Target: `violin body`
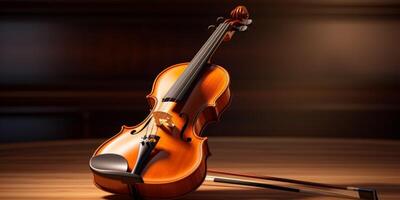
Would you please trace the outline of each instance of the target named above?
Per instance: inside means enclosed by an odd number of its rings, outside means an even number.
[[[163,102],[162,98],[177,80],[187,67],[188,63],[172,65],[160,73],[154,81],[151,93],[146,97],[153,111],[143,122],[135,126],[123,126],[119,133],[102,144],[95,152],[93,156],[104,154],[117,154],[125,158],[128,163],[128,171],[132,171],[138,160],[140,140],[150,132],[156,132],[160,139],[151,154],[141,174],[144,183],[130,185],[118,180],[110,178],[94,173],[94,183],[101,189],[114,193],[127,194],[132,192],[132,187],[141,197],[146,199],[173,198],[178,197],[193,191],[201,185],[206,175],[206,159],[210,155],[206,137],[201,137],[202,130],[210,122],[217,121],[230,102],[229,75],[225,69],[217,65],[210,65],[202,74],[194,86],[190,96],[183,102]],[[174,120],[175,125],[180,130],[173,130],[157,127],[152,114],[158,110],[162,110],[169,113]]]
[[[229,41],[235,32],[244,32],[252,21],[249,17],[247,10],[244,6],[237,6],[230,14],[229,18],[218,24],[214,31],[189,63],[176,64],[164,70],[156,77],[151,91],[147,98],[151,108],[151,112],[142,123],[132,127],[124,126],[119,133],[102,144],[95,152],[89,162],[89,166],[93,173],[96,186],[103,190],[114,193],[127,194],[143,199],[168,199],[180,197],[198,188],[205,179],[207,171],[207,159],[210,154],[206,137],[202,137],[201,132],[208,123],[219,120],[220,116],[230,102],[229,75],[225,69],[217,65],[210,64],[210,59],[220,44],[224,41]]]

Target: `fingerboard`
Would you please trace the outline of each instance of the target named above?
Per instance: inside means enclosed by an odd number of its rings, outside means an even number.
[[[184,71],[173,85],[168,91],[162,100],[164,102],[180,102],[184,100],[191,92],[191,91],[204,70],[203,70],[207,64],[211,57],[223,40],[226,33],[229,28],[229,23],[221,23],[215,30],[213,33],[193,58]]]

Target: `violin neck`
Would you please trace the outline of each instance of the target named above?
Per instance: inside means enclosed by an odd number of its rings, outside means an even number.
[[[164,97],[162,101],[165,102],[179,102],[184,100],[191,91],[191,90],[200,76],[203,70],[214,53],[224,39],[226,32],[230,29],[230,24],[225,22],[220,24],[202,47],[197,53],[191,61],[187,67],[170,89]]]

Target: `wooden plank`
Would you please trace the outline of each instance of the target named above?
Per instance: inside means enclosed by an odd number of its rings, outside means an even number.
[[[378,140],[313,139],[279,138],[268,138],[264,137],[244,138],[210,137],[209,141],[212,154],[208,162],[210,168],[263,175],[268,175],[334,184],[376,188],[382,200],[398,199],[400,194],[400,141]],[[92,153],[102,140],[70,140],[64,141],[6,144],[0,145],[0,199],[72,199],[76,200],[85,199],[130,199],[124,196],[110,194],[97,189],[92,182],[92,176],[88,166],[88,161]],[[211,183],[204,183],[197,191],[188,195],[183,199],[230,199],[234,200],[251,199],[336,199],[324,197],[242,187]]]

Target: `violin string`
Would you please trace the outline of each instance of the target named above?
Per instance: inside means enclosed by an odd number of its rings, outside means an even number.
[[[176,97],[179,97],[186,89],[191,82],[195,77],[195,76],[200,70],[202,65],[200,65],[198,64],[205,61],[203,60],[209,57],[203,55],[208,54],[212,52],[213,51],[206,51],[212,49],[213,49],[218,46],[219,43],[222,42],[222,37],[225,33],[226,29],[229,25],[229,24],[224,22],[221,26],[221,28],[217,34],[215,36],[213,40],[204,51],[199,59],[200,59],[196,64],[194,68],[194,73],[193,71],[189,77],[188,75],[188,77],[190,81],[186,81],[184,82],[185,84],[183,89],[181,89]]]
[[[189,69],[187,73],[184,72],[184,76],[182,80],[185,84],[183,89],[174,97],[177,97],[181,95],[181,94],[190,83],[193,78],[198,72],[201,68],[199,64],[205,61],[203,60],[209,56],[203,57],[206,55],[210,53],[209,49],[214,49],[221,42],[221,38],[222,36],[225,32],[228,24],[224,22],[217,28],[219,28],[216,33],[211,36],[207,41],[206,43],[195,56],[193,60],[191,61],[190,66],[193,66],[194,69]],[[153,132],[154,126],[154,120],[153,120],[149,123],[148,128],[146,131],[146,137],[152,136],[156,136],[157,134],[157,129]],[[182,86],[175,87],[175,84],[173,88],[175,94],[176,89],[181,87]],[[161,108],[163,105],[163,103],[161,103]]]
[[[187,72],[186,69],[183,75],[183,79],[176,81],[180,83],[177,84],[182,84],[186,82],[187,84],[187,79],[189,79],[193,76],[191,72],[194,70],[196,71],[197,67],[202,60],[203,62],[203,59],[202,59],[207,52],[208,49],[215,43],[216,39],[216,38],[220,37],[221,32],[224,32],[224,27],[227,23],[222,23],[217,29],[215,33],[207,40],[206,45],[202,47],[198,53],[196,54],[194,58],[189,65],[189,67],[190,67]],[[174,83],[174,88],[173,86],[171,94],[176,94],[177,90],[181,88],[181,85],[175,85]],[[181,91],[179,91],[178,95],[174,95],[175,98],[179,97],[184,90],[185,89],[181,89]],[[187,87],[185,83],[184,87],[185,88]]]
[[[222,25],[220,25],[215,32],[215,34],[213,33],[211,37],[207,40],[205,44],[194,57],[194,59],[190,62],[187,72],[186,69],[183,75],[183,79],[178,80],[180,84],[187,82],[187,79],[191,77],[190,75],[193,70],[193,68],[197,68],[195,66],[200,62],[205,52],[212,44],[212,43],[219,34],[221,31],[221,29]],[[182,87],[181,86],[181,85],[176,85],[178,86],[174,88],[174,92],[173,93],[175,96],[176,99],[180,94],[179,92],[179,95],[176,95],[176,90]]]
[[[215,38],[220,29],[218,29],[207,41],[206,43],[194,57],[194,58],[190,63],[188,67],[184,72],[182,75],[182,78],[178,79],[176,83],[176,84],[173,85],[173,88],[171,88],[171,92],[172,93],[168,92],[168,97],[172,97],[176,99],[179,97],[175,94],[179,91],[176,91],[181,88],[183,83],[186,82],[189,77],[191,71],[193,70],[194,66],[198,64],[200,60],[200,59],[203,55],[203,52],[205,52],[205,48],[206,49],[210,47],[207,47],[211,45],[211,41]]]
[[[224,29],[228,27],[229,26],[225,26],[224,28],[223,26],[221,33],[219,34],[221,35],[216,38],[219,40],[215,40],[213,46],[211,48],[210,47],[206,53],[209,54],[211,54],[217,46],[221,43],[223,38],[222,36],[224,36],[226,29]],[[202,65],[198,65],[196,71],[194,73],[196,74],[201,69]],[[208,56],[204,56],[203,58],[203,62],[207,60],[204,59],[207,59],[210,55]],[[228,25],[230,24],[226,24],[224,25]],[[194,78],[193,76],[190,78]]]

